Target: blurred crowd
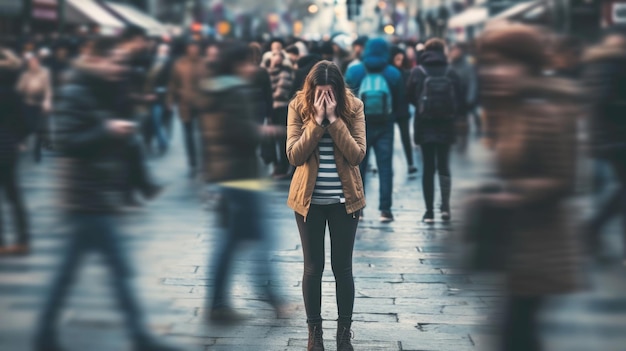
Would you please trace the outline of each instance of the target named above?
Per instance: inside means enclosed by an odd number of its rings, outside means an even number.
[[[486,31],[474,44],[450,44],[436,37],[420,43],[357,36],[350,48],[332,40],[310,41],[297,38],[274,38],[265,42],[246,43],[185,38],[168,41],[148,37],[140,28],[130,28],[117,38],[87,37],[65,40],[38,38],[19,44],[0,44],[0,186],[3,192],[0,203],[11,205],[17,241],[7,243],[0,220],[0,255],[27,255],[31,249],[29,220],[20,186],[19,154],[30,149],[36,162],[53,154],[61,165],[62,205],[72,229],[68,236],[67,250],[39,320],[37,350],[61,350],[55,332],[56,321],[83,254],[93,251],[103,254],[115,278],[113,284],[128,321],[137,350],[174,350],[154,340],[143,324],[139,306],[127,282],[129,263],[121,248],[117,215],[155,198],[165,189],[153,176],[145,158],[167,154],[174,137],[174,123],[181,125],[189,177],[199,177],[207,192],[217,196],[219,213],[228,235],[224,236],[215,258],[214,286],[208,319],[229,324],[245,318],[231,307],[228,290],[228,273],[239,244],[247,240],[260,241],[259,277],[273,277],[269,259],[268,225],[263,202],[269,179],[289,182],[300,165],[289,162],[288,121],[294,97],[303,90],[310,72],[322,61],[336,65],[351,92],[363,102],[366,148],[358,169],[362,190],[367,177],[379,176],[379,221],[393,222],[393,172],[394,136],[398,125],[409,177],[421,177],[424,206],[423,223],[452,220],[452,203],[463,204],[458,227],[468,248],[470,268],[506,274],[508,296],[500,350],[541,350],[536,319],[547,296],[584,289],[583,261],[602,252],[602,230],[611,217],[622,217],[626,242],[626,53],[626,32],[620,29],[610,30],[598,43],[586,43],[529,26],[509,24]],[[480,139],[493,154],[495,174],[481,188],[454,199],[450,153],[464,154],[470,144]],[[593,216],[584,222],[570,201],[582,191],[614,191],[605,204],[592,208]],[[281,314],[283,303],[279,292],[268,287],[258,293]],[[316,350],[321,333],[311,328],[309,350]],[[580,163],[592,158],[593,169],[581,171]],[[349,340],[342,339],[341,350],[352,350]],[[376,166],[368,165],[369,153],[375,153]],[[579,185],[592,179],[590,188]],[[617,187],[605,187],[613,179]],[[435,205],[439,188],[439,208]]]

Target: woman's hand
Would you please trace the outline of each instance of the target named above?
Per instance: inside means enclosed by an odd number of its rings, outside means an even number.
[[[336,113],[335,113],[337,105],[337,104],[334,93],[332,90],[330,90],[324,93],[324,94],[326,105],[326,109],[327,117],[330,123],[334,123],[337,119]]]
[[[321,125],[325,116],[326,112],[326,100],[325,96],[326,96],[325,92],[318,91],[317,93],[316,91],[316,97],[314,103],[314,107],[316,112],[315,119],[316,120],[317,124]]]

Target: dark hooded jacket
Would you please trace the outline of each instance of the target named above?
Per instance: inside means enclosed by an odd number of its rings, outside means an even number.
[[[346,82],[357,97],[361,83],[368,73],[382,73],[388,84],[392,94],[393,110],[392,112],[394,120],[401,112],[405,103],[406,98],[404,85],[401,73],[397,68],[389,64],[390,48],[386,41],[380,38],[376,38],[368,41],[365,47],[361,63],[351,66],[347,71],[345,75]]]
[[[414,140],[416,144],[436,143],[441,144],[451,144],[455,142],[455,120],[445,121],[422,120],[418,114],[416,108],[416,115],[414,121]],[[463,111],[465,101],[459,78],[453,69],[449,69],[447,59],[444,53],[439,51],[427,50],[420,55],[420,64],[429,76],[442,76],[446,73],[453,82],[457,99],[457,105],[458,111]],[[422,91],[424,82],[427,77],[419,66],[412,69],[407,85],[407,95],[409,102],[416,106],[420,95]]]
[[[585,55],[584,85],[590,100],[591,114],[591,134],[592,149],[597,156],[613,158],[626,158],[626,50],[622,47],[614,47],[607,45],[600,45],[590,49]]]
[[[297,61],[297,65],[298,69],[295,71],[293,88],[291,96],[295,96],[296,93],[303,88],[305,80],[308,75],[312,69],[316,64],[322,60],[321,56],[315,54],[311,54],[301,58]]]

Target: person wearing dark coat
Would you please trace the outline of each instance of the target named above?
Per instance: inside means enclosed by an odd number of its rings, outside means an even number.
[[[293,87],[291,96],[295,96],[296,93],[303,88],[304,83],[305,79],[315,64],[316,64],[322,60],[321,56],[317,54],[310,54],[300,58],[297,62],[297,70],[295,71],[294,78]]]
[[[15,88],[22,62],[12,50],[0,46],[0,188],[3,192],[6,199],[12,206],[15,226],[17,230],[18,241],[17,245],[7,247],[4,240],[2,216],[0,215],[0,254],[9,253],[27,253],[29,245],[29,236],[26,209],[19,184],[18,168],[20,135],[21,135],[18,125],[20,109],[18,96]],[[0,206],[0,213],[2,212],[2,206]],[[0,205],[2,201],[0,197]]]
[[[600,248],[600,235],[603,228],[612,217],[621,215],[622,219],[626,224],[626,121],[624,117],[626,113],[626,34],[617,31],[608,33],[602,43],[589,49],[584,56],[584,84],[590,97],[591,117],[591,149],[594,157],[607,162],[612,168],[619,183],[619,188],[588,224],[587,240],[591,250],[595,254]],[[626,244],[626,226],[623,230],[623,237]],[[626,249],[624,255],[624,263],[626,266]]]
[[[396,119],[400,132],[403,147],[408,167],[408,175],[414,175],[418,171],[414,164],[413,153],[413,146],[410,137],[410,132],[409,127],[410,117],[409,104],[408,99],[404,99],[403,105],[398,114]],[[391,47],[390,64],[394,65],[402,73],[403,83],[404,87],[408,81],[410,73],[410,70],[406,69],[407,61],[406,52],[398,47]]]
[[[58,148],[61,157],[59,175],[62,186],[60,207],[71,229],[66,242],[66,251],[45,301],[39,321],[35,341],[35,351],[62,351],[55,329],[66,298],[80,266],[81,257],[94,251],[104,256],[107,267],[111,270],[114,288],[127,321],[128,328],[136,351],[172,351],[176,350],[154,340],[143,321],[140,305],[128,281],[131,273],[130,264],[122,249],[123,240],[118,225],[120,209],[124,203],[126,175],[129,167],[126,155],[137,141],[133,136],[136,128],[134,123],[120,117],[112,101],[104,98],[103,89],[110,87],[110,83],[122,80],[123,67],[111,60],[111,53],[116,46],[112,39],[100,39],[93,47],[89,60],[101,68],[97,71],[78,69],[72,71],[67,83],[60,89],[54,111],[58,129]]]
[[[419,57],[419,66],[412,69],[407,85],[407,96],[410,102],[416,106],[416,113],[414,123],[414,141],[422,148],[423,168],[423,177],[422,181],[426,211],[422,221],[426,223],[434,223],[434,180],[435,174],[439,174],[439,182],[441,193],[441,215],[443,220],[450,220],[451,174],[449,164],[450,149],[456,138],[455,119],[443,120],[426,120],[419,113],[419,99],[422,93],[423,85],[428,77],[446,76],[452,81],[457,109],[457,114],[463,110],[463,94],[458,75],[448,65],[448,61],[445,52],[445,43],[439,39],[430,39],[425,45],[424,49]]]

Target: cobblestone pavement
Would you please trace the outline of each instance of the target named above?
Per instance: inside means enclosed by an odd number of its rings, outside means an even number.
[[[252,317],[240,326],[228,328],[205,323],[205,300],[212,283],[207,275],[211,270],[211,256],[221,234],[212,224],[214,220],[203,208],[201,186],[187,177],[181,139],[177,134],[173,149],[164,158],[151,158],[151,165],[158,178],[169,185],[164,194],[141,211],[128,214],[121,220],[136,271],[134,283],[154,331],[169,342],[195,350],[305,350],[307,335],[301,293],[302,255],[293,214],[285,205],[287,184],[278,184],[271,195],[272,234],[275,240],[271,258],[282,278],[269,283],[281,289],[288,304],[288,317],[276,319],[271,307],[260,300],[251,287],[253,275],[245,253],[239,256],[233,275],[233,296],[237,307]],[[368,208],[358,230],[354,259],[356,294],[354,325],[356,350],[387,350],[444,351],[491,350],[503,297],[498,278],[468,275],[456,268],[448,246],[456,220],[449,225],[441,223],[428,227],[419,222],[423,209],[420,178],[407,178],[404,156],[396,139],[394,190],[394,222],[386,225],[378,222],[377,178],[368,173]],[[56,213],[54,159],[47,157],[42,165],[33,165],[29,158],[23,161],[21,175],[32,222],[34,251],[30,257],[0,257],[0,351],[28,351],[38,309],[61,254],[65,225]],[[591,290],[574,295],[550,299],[542,321],[547,350],[593,350],[626,351],[626,306],[624,270],[612,264],[601,268],[591,266]],[[107,272],[97,265],[98,257],[88,259],[62,318],[62,339],[68,350],[115,351],[129,349],[122,322],[106,282]],[[454,156],[453,215],[459,212],[459,194],[477,185],[487,168],[488,155],[477,142],[470,149],[466,157]],[[333,350],[336,313],[333,278],[328,257],[323,282],[323,314],[327,350]],[[621,251],[616,227],[608,238],[613,255]]]

